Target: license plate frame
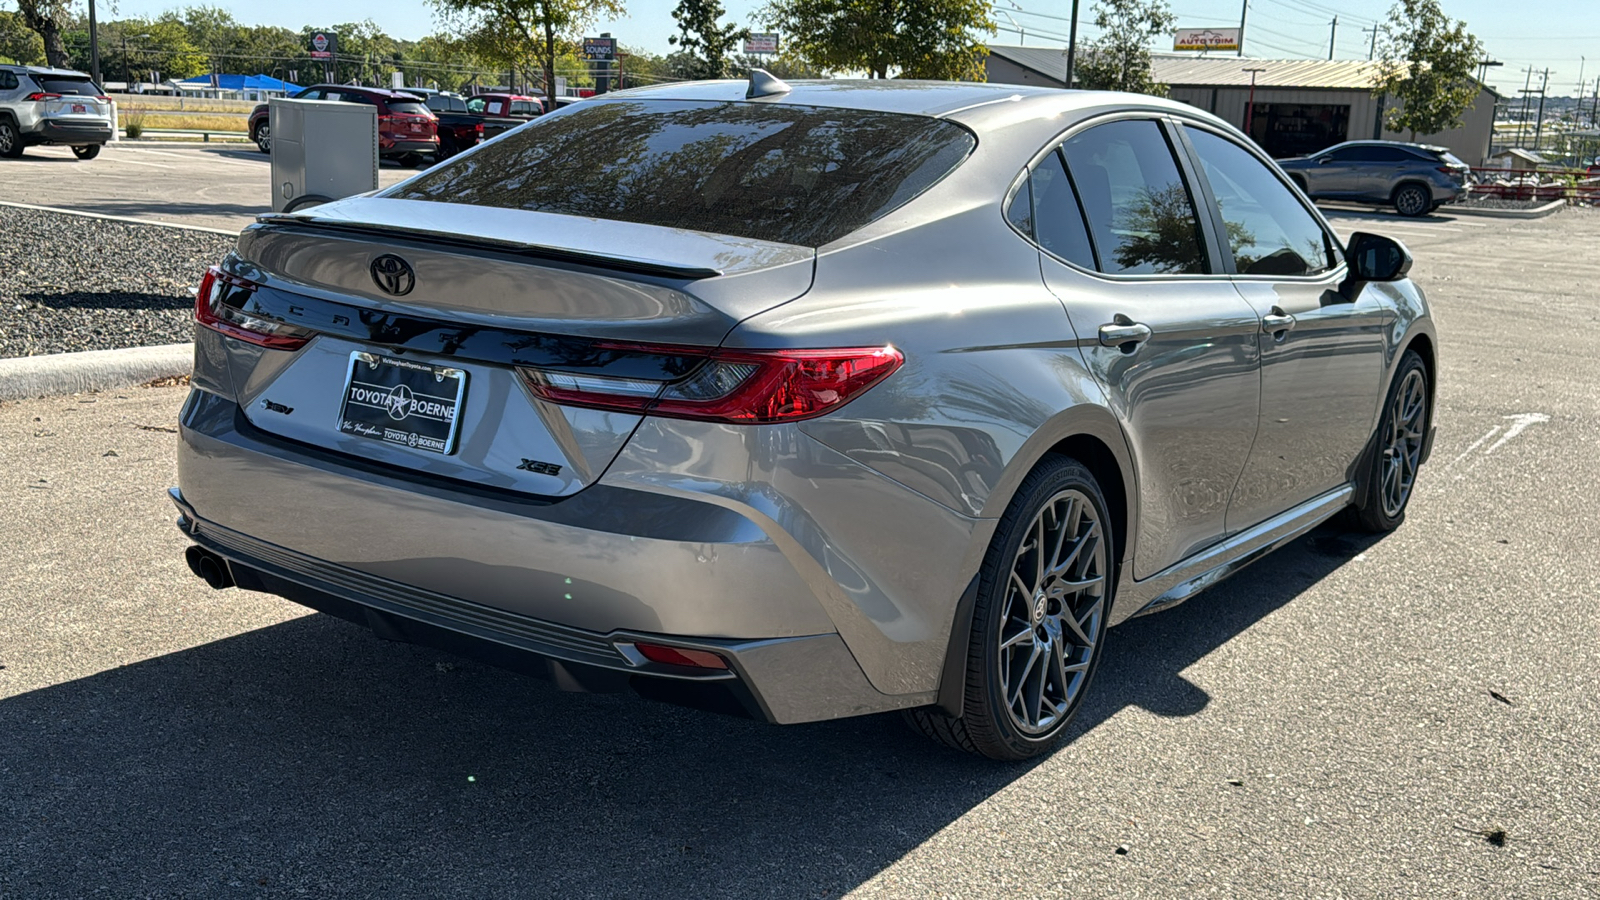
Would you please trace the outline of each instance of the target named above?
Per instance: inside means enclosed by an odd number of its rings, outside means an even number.
[[[443,456],[454,454],[461,430],[461,410],[469,375],[461,368],[432,364],[364,351],[351,352],[342,394],[338,427],[342,433]]]

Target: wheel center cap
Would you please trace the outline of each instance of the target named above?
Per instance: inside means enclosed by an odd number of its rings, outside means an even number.
[[[1047,597],[1044,591],[1041,590],[1035,595],[1032,613],[1034,623],[1040,623],[1045,617],[1047,609]]]

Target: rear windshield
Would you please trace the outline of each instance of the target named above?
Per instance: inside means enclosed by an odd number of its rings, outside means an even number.
[[[390,100],[387,104],[390,114],[401,115],[419,115],[432,117],[433,113],[425,104],[419,101],[396,101]]]
[[[426,102],[430,109],[443,112],[466,112],[466,105],[461,98],[442,95],[435,95],[428,98]]]
[[[693,101],[615,101],[580,104],[380,194],[387,197],[522,209],[680,228],[807,246],[821,246],[851,233],[917,196],[959,165],[975,147],[976,137],[958,125],[925,116],[784,105]]]
[[[44,92],[60,94],[75,94],[89,96],[99,96],[103,94],[100,88],[87,78],[77,78],[57,76],[36,76],[31,76]]]

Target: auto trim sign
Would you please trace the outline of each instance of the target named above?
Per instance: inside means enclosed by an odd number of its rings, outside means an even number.
[[[1204,28],[1180,30],[1176,33],[1174,41],[1174,51],[1239,50],[1239,40],[1240,29],[1236,28]]]
[[[779,46],[779,35],[775,33],[753,33],[748,35],[744,41],[743,52],[747,54],[773,54],[778,52]]]

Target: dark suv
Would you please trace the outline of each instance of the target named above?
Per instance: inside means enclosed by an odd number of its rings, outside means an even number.
[[[435,115],[422,100],[413,94],[382,89],[344,85],[322,84],[306,88],[293,95],[293,99],[325,100],[369,104],[377,107],[380,159],[396,159],[404,165],[416,165],[437,155],[439,144]],[[271,153],[270,121],[267,104],[260,104],[252,111],[249,121],[249,135],[263,153]]]
[[[1279,164],[1301,190],[1313,199],[1320,199],[1391,204],[1403,216],[1420,216],[1465,197],[1469,189],[1467,183],[1470,167],[1443,147],[1387,141],[1353,141],[1336,145],[1306,157],[1281,160]]]

